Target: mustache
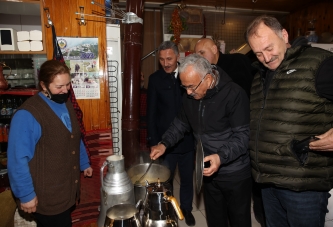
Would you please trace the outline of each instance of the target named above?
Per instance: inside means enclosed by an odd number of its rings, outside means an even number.
[[[190,93],[192,94],[187,95],[188,98],[193,99],[194,99],[195,94],[194,93]]]
[[[267,64],[277,59],[277,57],[273,57],[267,62],[265,63]]]

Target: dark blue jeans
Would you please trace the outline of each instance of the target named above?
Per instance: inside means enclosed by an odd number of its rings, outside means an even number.
[[[273,187],[267,187],[262,189],[262,195],[266,218],[266,223],[267,227],[324,227],[325,223],[325,218],[327,211],[328,199],[331,195],[327,192],[307,191],[300,192],[292,191],[291,190]]]

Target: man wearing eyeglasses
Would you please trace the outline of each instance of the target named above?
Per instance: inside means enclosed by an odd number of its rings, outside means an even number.
[[[192,130],[196,140],[202,142],[205,157],[203,161],[209,162],[210,167],[204,168],[203,172],[204,178],[204,198],[207,221],[209,227],[228,227],[228,223],[233,227],[239,226],[244,227],[251,227],[251,188],[252,184],[249,154],[247,150],[249,139],[249,101],[245,91],[238,85],[222,70],[218,67],[212,66],[208,60],[197,54],[192,54],[185,58],[184,62],[179,66],[179,70],[182,86],[187,93],[183,98],[183,105],[181,110],[162,137],[161,142],[156,146],[152,146],[150,157],[154,160],[163,154],[167,148],[171,147],[181,139],[185,133]]]
[[[180,82],[178,72],[178,60],[179,56],[178,47],[172,41],[165,41],[158,47],[158,55],[160,64],[162,69],[158,70],[149,77],[147,96],[147,119],[148,141],[150,146],[155,146],[161,141],[163,133],[165,132],[181,108],[182,102],[182,96],[186,91],[180,87]],[[186,224],[189,226],[195,226],[195,219],[191,212],[192,211],[193,191],[194,150],[194,139],[192,133],[188,132],[179,142],[174,144],[168,148],[163,158],[163,162],[170,170],[173,179],[177,163],[180,177],[180,206],[184,215]]]
[[[200,55],[206,58],[210,63],[218,66],[224,70],[231,78],[234,82],[244,89],[249,98],[253,78],[255,73],[256,73],[257,69],[251,65],[250,59],[246,56],[242,54],[238,53],[228,54],[224,54],[220,52],[217,46],[213,40],[208,38],[202,38],[196,43],[195,48],[195,52]],[[265,227],[265,216],[263,206],[261,191],[261,186],[253,180],[252,196],[253,204],[253,209],[256,220],[260,223],[261,227]]]

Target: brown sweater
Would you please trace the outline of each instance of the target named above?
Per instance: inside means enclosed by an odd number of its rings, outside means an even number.
[[[34,157],[29,163],[30,170],[32,177],[35,190],[38,200],[37,213],[48,215],[53,215],[61,213],[65,211],[74,205],[79,196],[80,182],[80,131],[78,122],[74,110],[70,101],[65,102],[68,109],[72,127],[72,133],[69,131],[61,120],[41,97],[37,94],[25,102],[20,108],[29,111],[35,118],[41,127],[41,137],[36,145]]]

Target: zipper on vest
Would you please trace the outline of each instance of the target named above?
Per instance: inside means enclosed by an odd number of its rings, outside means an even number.
[[[279,73],[280,73],[281,70],[277,70],[274,74],[269,82],[267,90],[265,93],[266,87],[265,88],[267,81],[265,78],[261,78],[262,86],[263,104],[262,102],[261,108],[260,115],[257,126],[256,138],[255,147],[255,155],[256,163],[258,163],[258,154],[257,150],[258,144],[258,139],[259,135],[260,125],[262,119],[263,111],[265,107],[266,103],[266,99],[269,91],[269,87],[270,87],[275,76],[276,75]],[[258,171],[261,172],[258,164],[257,165]],[[278,67],[279,68],[281,65]]]
[[[257,167],[259,172],[261,172],[259,167],[258,160],[258,141],[259,135],[260,125],[262,117],[263,108],[261,108],[260,116],[256,127],[257,127],[255,147],[255,158]]]
[[[256,128],[257,128],[255,144],[255,157],[256,163],[259,173],[261,172],[259,167],[258,160],[258,141],[260,128],[260,124],[262,119],[263,112],[266,102],[266,95],[264,90],[265,88],[264,83],[262,85],[262,90],[263,100],[260,110],[261,108],[260,115]],[[264,80],[262,81],[264,82]]]

